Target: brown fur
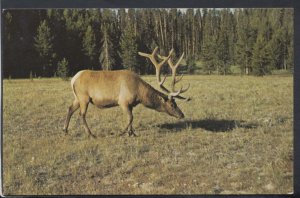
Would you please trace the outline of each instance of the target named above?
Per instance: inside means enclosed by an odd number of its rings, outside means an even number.
[[[133,117],[132,112],[132,108],[141,103],[142,104],[147,107],[161,112],[165,112],[172,116],[179,118],[183,118],[184,116],[180,109],[177,106],[173,99],[168,99],[168,96],[156,90],[143,80],[135,73],[127,70],[107,71],[97,71],[85,70],[77,73],[72,79],[71,84],[75,98],[72,104],[69,108],[64,128],[66,134],[70,119],[73,113],[79,108],[84,124],[85,129],[91,137],[95,137],[91,132],[85,120],[85,116],[89,102],[100,108],[107,108],[115,106],[120,106],[124,112],[128,114],[128,124],[125,130],[131,135],[135,135],[132,126]]]

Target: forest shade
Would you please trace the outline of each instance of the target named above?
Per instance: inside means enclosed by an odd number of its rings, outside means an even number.
[[[293,45],[294,41],[293,20],[293,9],[282,8],[246,9],[198,9],[176,9],[62,9],[24,10],[6,10],[2,13],[4,23],[3,50],[3,77],[26,78],[34,76],[50,77],[58,75],[63,71],[68,77],[83,69],[106,70],[127,69],[132,70],[140,74],[154,74],[154,68],[149,61],[137,55],[138,51],[149,53],[158,45],[160,54],[166,55],[173,47],[177,55],[171,58],[176,59],[184,52],[185,56],[183,63],[182,72],[191,73],[199,72],[205,74],[228,74],[233,73],[233,68],[239,68],[239,73],[244,74],[265,75],[276,69],[293,71],[294,65],[293,61],[294,57]],[[168,67],[164,67],[164,72],[168,72]]]

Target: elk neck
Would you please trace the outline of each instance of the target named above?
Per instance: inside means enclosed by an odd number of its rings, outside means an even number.
[[[163,111],[162,106],[162,102],[165,100],[167,100],[168,96],[163,93],[160,92],[152,87],[152,86],[145,82],[143,82],[141,87],[140,85],[140,95],[139,97],[142,104],[147,107],[153,109],[160,111]]]

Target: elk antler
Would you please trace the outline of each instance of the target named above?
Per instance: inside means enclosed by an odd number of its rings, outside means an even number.
[[[170,57],[168,60],[168,64],[172,71],[172,84],[171,82],[172,88],[172,93],[170,93],[168,97],[175,97],[179,99],[184,99],[188,101],[190,100],[190,98],[186,98],[181,96],[178,95],[185,92],[189,89],[190,85],[189,83],[188,86],[188,87],[184,89],[183,90],[182,86],[180,90],[176,92],[175,89],[175,84],[179,82],[183,77],[183,73],[179,78],[176,79],[176,71],[178,67],[184,56],[184,54],[183,52],[181,56],[175,65],[173,63]],[[165,56],[158,55],[159,58],[163,60],[167,59],[166,58]],[[169,52],[171,53],[171,51],[173,52],[173,49]]]
[[[156,47],[151,54],[147,54],[142,52],[138,52],[139,55],[142,56],[149,58],[151,62],[152,62],[156,69],[156,75],[157,81],[159,85],[162,90],[168,93],[170,93],[170,91],[166,88],[163,85],[166,79],[166,75],[162,81],[161,80],[160,73],[161,75],[161,68],[169,59],[173,52],[173,49],[170,51],[168,56],[166,57],[160,58],[163,60],[159,63],[157,62],[155,58],[156,53],[158,49],[158,47]]]

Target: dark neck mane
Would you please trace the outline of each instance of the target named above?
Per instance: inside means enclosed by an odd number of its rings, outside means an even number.
[[[155,89],[149,84],[147,82],[143,81],[142,85],[140,89],[141,89],[139,93],[140,93],[140,97],[141,103],[147,107],[154,109],[156,109],[160,107],[163,98],[164,99],[166,100],[168,97],[168,96],[161,92]]]

